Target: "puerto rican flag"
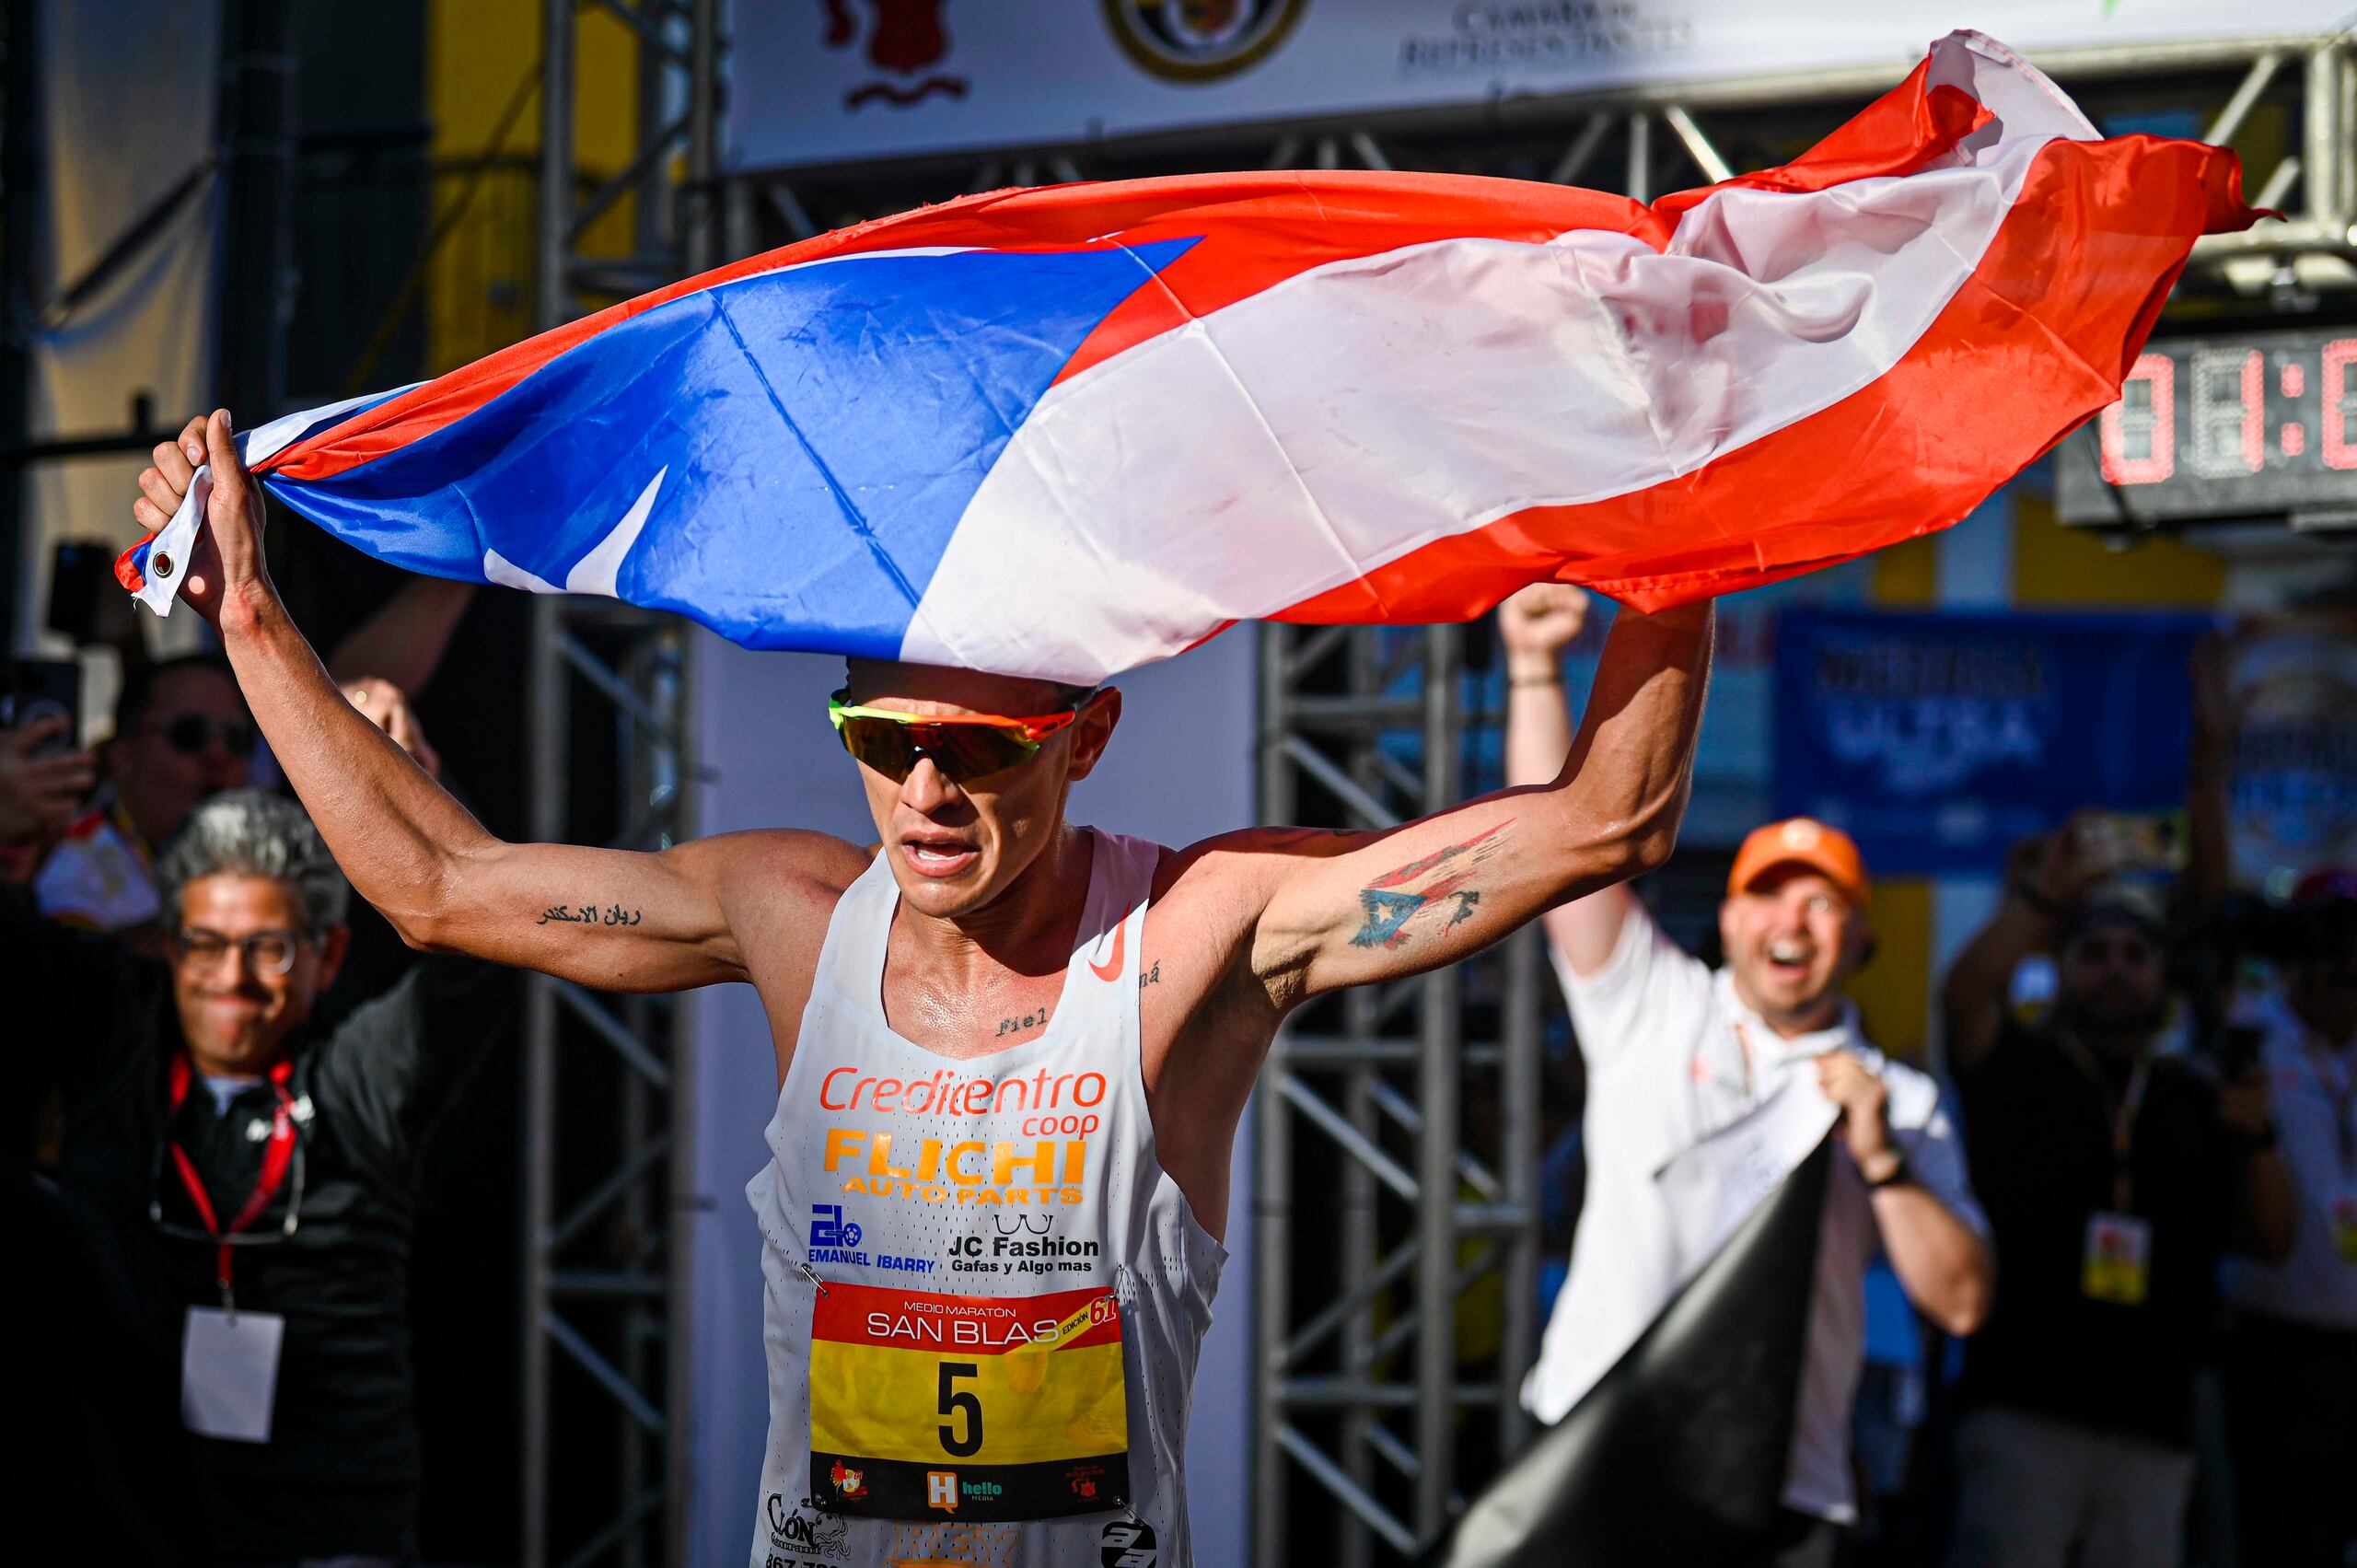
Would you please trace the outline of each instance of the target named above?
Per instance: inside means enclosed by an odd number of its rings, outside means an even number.
[[[734,263],[552,331],[425,384],[277,422],[247,436],[246,457],[280,500],[368,553],[418,572],[677,610],[747,646],[846,653],[1084,682],[1178,652],[1239,620],[1419,622],[1471,618],[1530,580],[1572,580],[1647,610],[1753,586],[1948,526],[2088,416],[2113,401],[2197,236],[2250,224],[2231,152],[2142,135],[2105,140],[2045,76],[1990,39],[1957,32],[1898,87],[1794,164],[1646,203],[1548,184],[1413,173],[1261,171],[990,192],[868,223]],[[119,564],[125,586],[168,610],[202,511],[195,502]]]

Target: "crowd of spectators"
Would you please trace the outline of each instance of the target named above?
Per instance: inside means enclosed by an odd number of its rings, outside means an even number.
[[[1763,826],[1737,854],[1717,917],[1722,968],[1688,957],[1624,888],[1552,912],[1545,927],[1585,1067],[1585,1137],[1548,1170],[1575,1239],[1529,1400],[1550,1420],[1577,1400],[1681,1267],[1652,1179],[1666,1162],[1797,1084],[1831,1103],[1840,1162],[1829,1191],[1776,1562],[1945,1562],[1952,1568],[2347,1568],[2357,1560],[2357,876],[2313,874],[2282,908],[2228,898],[2223,870],[2224,726],[2213,691],[2200,702],[2179,875],[2124,865],[2115,821],[2091,811],[2018,846],[1994,912],[1953,961],[1939,992],[1942,1080],[1877,1051],[1843,987],[1873,958],[1872,885],[1853,843],[1805,819]],[[0,729],[0,982],[11,995],[0,1214],[41,1261],[8,1305],[18,1345],[35,1345],[16,1404],[21,1481],[74,1523],[61,1562],[399,1564],[415,1558],[420,1476],[408,1274],[430,1135],[510,1024],[511,980],[472,960],[353,951],[384,947],[298,806],[266,788],[268,763],[226,664],[201,654],[132,667],[102,747],[79,750],[61,716]],[[1891,1530],[1858,1390],[1873,1389],[1863,1292],[1878,1269],[1925,1328],[1933,1393],[1904,1476],[1913,1527]],[[1570,736],[1557,662],[1585,613],[1573,590],[1544,588],[1506,608],[1510,772],[1553,777]],[[381,644],[411,681],[429,680],[466,600],[442,592],[389,600],[413,625],[358,615],[340,665]],[[431,772],[441,767],[399,684],[340,668],[346,694]]]
[[[2093,808],[2015,848],[1997,907],[1948,968],[1938,994],[1941,1085],[1875,1049],[1841,987],[1871,957],[1870,887],[1853,844],[1830,826],[1801,819],[1762,827],[1738,852],[1716,920],[1724,966],[1714,972],[1666,938],[1627,889],[1615,889],[1550,913],[1544,923],[1584,1068],[1583,1204],[1528,1403],[1543,1418],[1559,1416],[1643,1319],[1646,1273],[1680,1274],[1654,1176],[1680,1154],[1774,1099],[1780,1082],[1809,1065],[1840,1118],[1784,1500],[1793,1516],[1772,1562],[1933,1564],[1964,1568],[2342,1568],[2357,1562],[2357,877],[2314,873],[2279,907],[2228,896],[2224,871],[2229,727],[2214,646],[2197,656],[2189,796],[2180,820],[2135,823]],[[1579,625],[1572,589],[1538,588],[1506,605],[1509,783],[1558,764],[1569,735],[1556,663]],[[1895,1281],[1929,1342],[1914,1358],[1930,1388],[1906,1418],[1913,1446],[1887,1481],[1854,1486],[1888,1412],[1852,1400],[1866,1350],[1858,1274],[1869,1266]],[[1994,1272],[1977,1271],[1964,1237],[1984,1243]]]

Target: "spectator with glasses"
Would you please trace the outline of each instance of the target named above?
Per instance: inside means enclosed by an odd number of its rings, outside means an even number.
[[[156,877],[156,858],[202,800],[249,782],[256,729],[225,658],[203,653],[134,667],[128,671],[117,703],[115,734],[103,749],[103,783],[97,797],[69,826],[35,877],[36,898],[43,916],[86,929],[120,934],[149,952],[160,951],[162,904]]]
[[[345,954],[348,886],[301,807],[278,796],[236,790],[197,806],[157,870],[170,932],[166,963],[142,958],[118,942],[14,914],[0,939],[0,979],[16,1000],[10,1078],[35,1093],[59,1079],[68,1106],[61,1182],[101,1214],[127,1266],[146,1320],[179,1368],[179,1404],[199,1456],[208,1536],[225,1562],[392,1564],[412,1555],[419,1457],[412,1406],[406,1281],[422,1149],[437,1120],[506,1022],[507,971],[470,959],[427,957],[393,990],[325,1032],[311,1021]]]

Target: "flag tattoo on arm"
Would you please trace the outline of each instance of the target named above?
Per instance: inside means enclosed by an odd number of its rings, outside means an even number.
[[[1353,947],[1397,948],[1409,940],[1408,924],[1415,918],[1436,906],[1446,914],[1444,935],[1469,919],[1480,900],[1480,890],[1471,886],[1475,870],[1504,845],[1503,835],[1514,825],[1511,819],[1462,842],[1448,845],[1378,877],[1359,891],[1364,923],[1352,938]]]

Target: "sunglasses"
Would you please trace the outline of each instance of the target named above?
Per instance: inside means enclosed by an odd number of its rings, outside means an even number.
[[[232,758],[242,759],[250,757],[257,747],[257,733],[251,722],[232,718],[217,718],[197,714],[182,714],[158,722],[151,727],[171,749],[182,755],[198,756],[216,743]]]
[[[1048,715],[1012,717],[986,714],[935,716],[846,704],[840,691],[829,699],[829,717],[853,759],[896,783],[905,782],[920,758],[930,758],[946,780],[960,784],[976,782],[1031,760],[1045,740],[1075,722],[1080,705]]]

